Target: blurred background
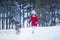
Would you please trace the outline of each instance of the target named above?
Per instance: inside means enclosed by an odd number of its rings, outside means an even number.
[[[46,26],[44,27],[53,26],[60,25],[60,0],[0,0],[0,29],[14,29],[17,24],[20,28],[31,27],[31,26],[28,22],[31,15],[31,11],[34,10],[35,10],[38,15],[39,19],[38,26],[41,27]]]

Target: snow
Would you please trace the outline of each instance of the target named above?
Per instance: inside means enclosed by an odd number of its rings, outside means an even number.
[[[54,26],[50,27],[38,27],[35,29],[35,33],[33,35],[32,31],[32,27],[26,28],[22,28],[20,29],[20,33],[18,34],[16,34],[15,29],[5,30],[0,30],[0,40],[60,40],[60,27],[58,26]]]

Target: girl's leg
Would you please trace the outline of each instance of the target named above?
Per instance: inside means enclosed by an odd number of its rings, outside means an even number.
[[[34,30],[35,32],[35,27],[32,27],[32,31],[33,35],[35,33]]]
[[[36,26],[32,27],[32,32],[34,35],[35,32],[38,27],[34,27]]]

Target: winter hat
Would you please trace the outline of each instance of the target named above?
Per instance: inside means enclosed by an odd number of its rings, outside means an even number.
[[[36,14],[36,11],[34,10],[31,11],[32,14]]]

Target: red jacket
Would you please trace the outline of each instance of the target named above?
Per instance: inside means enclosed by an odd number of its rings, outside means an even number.
[[[34,18],[32,14],[30,21],[29,19],[29,24],[31,22],[32,27],[33,26],[37,26],[38,22],[38,16],[36,14]]]

